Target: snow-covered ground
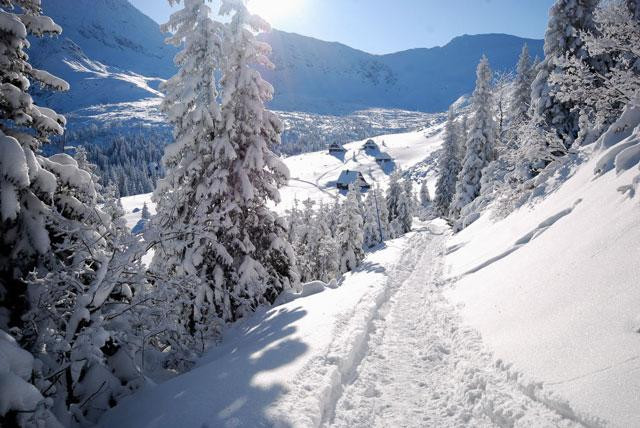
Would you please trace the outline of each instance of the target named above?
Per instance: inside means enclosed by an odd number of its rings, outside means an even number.
[[[638,153],[640,130],[610,149],[585,148],[537,190],[537,200],[499,221],[488,212],[463,232],[453,236],[443,222],[417,224],[414,232],[370,253],[360,269],[347,275],[336,290],[311,283],[300,296],[284,295],[279,306],[265,309],[226,330],[222,344],[211,349],[193,371],[138,393],[108,413],[101,423],[104,427],[325,426],[503,426],[538,427],[603,426],[626,427],[640,426],[640,222]],[[362,141],[348,144],[344,162],[326,153],[311,153],[286,159],[293,178],[277,208],[282,213],[296,199],[333,199],[337,194],[332,185],[342,169],[358,169],[385,188],[387,176],[361,148]],[[401,168],[420,167],[440,147],[439,136],[427,131],[376,138]],[[124,199],[130,226],[137,223],[140,213],[130,213],[134,207],[141,208],[148,195]],[[598,176],[593,171],[604,167],[606,172]],[[614,165],[613,154],[622,153]]]
[[[365,140],[345,144],[346,154],[340,157],[331,155],[326,151],[309,153],[285,158],[284,161],[290,171],[291,179],[287,186],[281,188],[281,203],[270,206],[276,211],[283,214],[293,206],[296,200],[300,202],[310,198],[318,202],[332,203],[340,195],[335,183],[342,171],[347,169],[361,171],[371,185],[379,185],[382,189],[386,189],[390,173],[396,165],[405,170],[416,165],[441,147],[440,131],[443,125],[436,125],[425,130],[380,136],[372,138],[380,146],[380,152],[386,152],[392,157],[394,164],[383,168],[375,160],[375,152],[368,152],[362,149]],[[133,210],[140,210],[145,201],[152,207],[149,194],[122,198],[128,222],[132,228],[140,218],[140,211],[134,213]],[[432,187],[436,179],[433,174],[429,178]]]
[[[501,222],[492,223],[488,214],[448,241],[447,276],[457,284],[446,294],[452,301],[460,303],[464,320],[479,331],[485,343],[498,358],[509,364],[512,374],[522,373],[521,386],[536,395],[539,382],[555,394],[539,396],[563,413],[593,426],[609,424],[621,427],[640,426],[640,275],[640,205],[637,197],[632,198],[616,190],[632,183],[638,172],[637,167],[617,174],[613,170],[596,179],[594,171],[599,154],[573,171],[564,171],[574,176],[534,206],[522,208]]]
[[[361,172],[369,184],[386,189],[389,176],[395,167],[410,168],[422,161],[441,146],[441,138],[439,132],[441,124],[425,130],[381,136],[373,138],[379,147],[379,151],[389,154],[393,160],[393,165],[382,166],[375,162],[376,152],[368,152],[361,147],[367,139],[343,145],[347,152],[342,156],[331,155],[328,151],[309,153],[291,157],[285,159],[285,163],[290,168],[291,179],[288,185],[281,190],[282,202],[272,207],[279,212],[284,212],[292,207],[295,200],[302,201],[309,198],[318,202],[323,201],[330,203],[340,194],[335,184],[342,170],[356,170]]]

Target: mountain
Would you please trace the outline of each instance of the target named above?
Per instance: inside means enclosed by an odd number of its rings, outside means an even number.
[[[273,49],[272,58],[275,70],[263,70],[264,77],[276,87],[276,97],[270,107],[280,110],[293,110],[326,113],[342,113],[370,107],[392,108],[430,112],[445,111],[448,106],[462,95],[470,92],[474,89],[476,65],[483,54],[488,56],[494,70],[505,71],[513,70],[523,44],[527,42],[533,55],[543,56],[543,41],[523,38],[503,34],[465,35],[454,39],[443,47],[414,49],[386,55],[372,55],[338,43],[326,42],[295,34],[275,31],[261,36],[263,40],[269,42]]]
[[[276,88],[276,96],[269,107],[279,110],[331,114],[344,114],[366,108],[388,108],[429,112],[441,112],[462,95],[472,91],[475,80],[475,67],[483,53],[488,56],[495,70],[513,70],[523,43],[528,43],[533,55],[542,56],[542,41],[501,34],[467,35],[456,38],[443,47],[414,49],[386,55],[374,55],[340,44],[275,30],[259,37],[273,46],[272,60],[276,66],[274,70],[262,70],[265,77]],[[125,0],[42,0],[44,11],[63,27],[63,35],[56,39],[34,39],[30,53],[35,66],[52,72],[70,82],[73,90],[66,94],[35,93],[47,104],[65,113],[97,105],[133,102],[160,96],[157,85],[176,71],[172,61],[177,49],[166,45],[158,25]]]
[[[38,97],[54,108],[65,113],[94,105],[124,103],[162,95],[158,91],[158,84],[176,72],[171,58],[178,52],[175,47],[166,45],[158,24],[139,11],[126,0],[42,0],[44,13],[52,17],[63,29],[63,34],[56,39],[34,38],[29,53],[32,62],[36,67],[45,69],[65,79],[71,84],[72,90],[67,94],[36,93]]]

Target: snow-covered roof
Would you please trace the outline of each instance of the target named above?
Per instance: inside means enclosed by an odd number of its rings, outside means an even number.
[[[342,145],[337,143],[331,143],[329,147],[329,150],[332,151],[346,151]]]
[[[347,186],[354,183],[359,179],[362,186],[370,186],[367,182],[361,172],[357,171],[349,170],[343,170],[340,175],[337,181],[337,186]]]
[[[375,142],[374,140],[370,139],[368,140],[367,140],[363,146],[365,148],[378,148],[378,146]]]
[[[390,161],[392,160],[391,156],[387,153],[383,153],[385,152],[381,153],[380,153],[375,157],[376,161]]]

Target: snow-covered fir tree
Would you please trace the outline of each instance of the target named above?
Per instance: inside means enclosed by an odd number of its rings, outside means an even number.
[[[412,231],[413,219],[418,203],[413,188],[413,182],[409,176],[406,176],[403,181],[404,198],[406,202],[404,204],[400,204],[400,213],[399,218],[401,221],[403,234]]]
[[[260,304],[272,302],[284,290],[298,283],[293,250],[287,239],[287,224],[265,206],[269,200],[279,201],[278,188],[288,180],[288,170],[272,150],[279,142],[282,125],[276,115],[263,107],[272,96],[273,89],[253,67],[257,65],[268,66],[269,45],[256,41],[254,33],[270,28],[262,19],[249,13],[242,1],[223,1],[218,15],[229,18],[225,24],[213,21],[204,0],[185,0],[183,9],[173,14],[165,29],[174,31],[168,42],[185,45],[176,58],[179,72],[164,85],[166,96],[162,106],[175,127],[176,142],[167,148],[165,159],[167,178],[160,183],[154,195],[157,206],[155,225],[157,245],[152,269],[165,273],[168,297],[177,296],[178,300],[171,303],[172,316],[166,322],[181,324],[168,339],[177,344],[185,334],[190,337],[180,345],[189,360],[188,349],[202,350],[206,339],[216,332],[216,319],[231,321],[243,316]],[[214,76],[218,69],[221,73],[221,94],[219,104]]]
[[[426,179],[422,181],[420,188],[420,206],[423,208],[428,208],[431,206],[432,202],[431,197],[428,186],[427,180]]]
[[[141,212],[141,218],[145,220],[147,220],[151,219],[151,216],[146,200],[143,204],[143,206]]]
[[[562,145],[558,147],[550,144],[549,150],[557,155],[561,154],[572,145],[579,132],[579,112],[574,103],[564,102],[558,99],[557,94],[565,91],[562,75],[564,74],[563,64],[570,56],[589,64],[589,67],[598,67],[597,63],[589,60],[589,56],[581,36],[581,31],[594,31],[593,14],[599,0],[557,0],[551,10],[545,37],[544,49],[545,57],[537,70],[537,75],[532,85],[531,106],[531,114],[537,125],[554,132],[562,140]],[[555,80],[551,80],[554,75],[558,76]]]
[[[388,214],[386,208],[386,200],[377,187],[368,191],[364,206],[364,244],[365,248],[370,248],[388,239],[389,235]]]
[[[528,120],[531,101],[531,86],[533,82],[534,72],[532,61],[527,44],[524,44],[517,64],[516,75],[513,87],[512,99],[510,109],[510,123],[522,123]]]
[[[456,185],[461,168],[461,165],[459,157],[460,153],[459,144],[462,138],[458,134],[458,128],[456,125],[454,112],[452,107],[450,107],[444,133],[442,158],[439,160],[440,170],[436,186],[436,193],[434,201],[436,211],[440,215],[445,217],[449,215],[450,207],[454,197],[456,189]]]
[[[235,301],[223,308],[223,318],[228,319],[240,315],[262,303],[273,302],[280,292],[297,284],[298,276],[295,270],[295,258],[291,246],[286,239],[285,221],[266,207],[267,201],[280,201],[278,188],[286,183],[289,177],[289,171],[283,162],[273,151],[280,142],[283,125],[275,113],[265,109],[264,104],[273,97],[273,87],[261,78],[256,66],[274,67],[267,57],[271,48],[255,38],[254,33],[271,30],[269,25],[258,16],[250,14],[242,0],[223,0],[219,15],[229,16],[230,22],[226,24],[223,50],[221,119],[222,126],[215,140],[216,153],[224,167],[217,178],[217,193],[232,225],[225,232],[228,242],[225,247],[235,262],[230,266],[226,266],[227,287]]]
[[[389,231],[389,238],[398,238],[402,233],[399,229],[397,220],[400,214],[400,205],[404,203],[404,189],[401,182],[401,175],[400,170],[396,169],[391,175],[389,181],[389,186],[386,193],[386,205],[388,216],[388,222],[390,226]]]
[[[340,263],[338,251],[338,246],[336,238],[337,230],[329,225],[335,216],[322,201],[320,202],[317,214],[315,220],[317,227],[317,231],[319,239],[317,243],[317,259],[315,262],[316,279],[326,282],[335,279],[339,272]]]
[[[166,177],[159,181],[152,198],[156,205],[156,215],[145,239],[154,242],[155,254],[149,270],[155,278],[155,300],[167,303],[157,322],[165,332],[154,339],[165,341],[172,353],[171,364],[180,369],[186,367],[199,349],[204,349],[204,342],[217,332],[215,320],[222,314],[221,307],[231,305],[231,299],[225,286],[220,262],[233,263],[220,234],[220,226],[229,222],[220,202],[218,175],[224,175],[225,165],[221,165],[219,150],[214,141],[220,119],[220,109],[217,98],[215,73],[220,67],[224,27],[210,18],[211,11],[204,0],[184,0],[182,9],[172,14],[168,23],[162,26],[163,31],[171,33],[166,42],[183,48],[174,59],[179,71],[161,86],[165,94],[161,107],[174,127],[174,143],[166,147],[163,160],[166,170]]]
[[[339,251],[340,272],[343,273],[353,270],[358,266],[364,258],[363,243],[364,243],[363,232],[363,221],[358,204],[355,186],[350,184],[346,199],[342,205],[339,220],[337,236]]]
[[[472,201],[480,194],[482,171],[494,158],[495,124],[492,112],[492,96],[491,79],[492,75],[488,59],[483,57],[477,67],[477,74],[476,87],[473,94],[472,108],[473,116],[466,145],[466,152],[456,187],[456,192],[450,210],[452,216],[458,217],[463,208]]]

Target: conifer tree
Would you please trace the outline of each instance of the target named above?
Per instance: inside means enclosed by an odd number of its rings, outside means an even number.
[[[365,202],[364,210],[365,214],[364,219],[364,242],[365,248],[370,248],[388,239],[389,235],[388,214],[386,208],[386,203],[383,196],[377,188],[369,190]]]
[[[432,202],[430,194],[428,187],[428,184],[426,179],[424,179],[421,184],[420,191],[420,204],[422,208],[426,208],[430,207]]]
[[[358,205],[355,187],[353,184],[349,186],[347,197],[342,206],[339,219],[338,232],[338,241],[340,257],[340,272],[343,273],[353,270],[358,266],[364,258],[363,245],[363,222]]]
[[[454,217],[458,217],[462,209],[480,195],[482,171],[494,158],[495,126],[492,111],[491,69],[487,58],[483,57],[478,65],[476,86],[473,96],[472,109],[474,114],[467,141],[465,157],[456,187],[456,191],[451,208],[451,213]]]
[[[461,164],[459,158],[459,143],[461,139],[457,132],[454,113],[452,107],[450,107],[444,135],[443,146],[443,153],[440,162],[440,174],[437,181],[436,188],[436,194],[434,202],[438,214],[445,217],[449,215],[450,206],[456,191],[456,185],[461,168]]]
[[[399,170],[395,170],[391,175],[386,195],[386,205],[388,216],[389,230],[390,238],[398,238],[402,233],[398,224],[398,218],[400,215],[400,206],[403,202],[404,196],[404,190],[401,181],[401,175]]]
[[[516,72],[516,76],[513,89],[511,107],[510,121],[513,125],[524,122],[529,119],[529,113],[531,101],[531,86],[534,78],[532,64],[527,44],[524,44],[518,62]]]
[[[581,31],[594,31],[593,14],[599,0],[557,0],[550,12],[549,22],[545,36],[544,52],[545,58],[538,68],[536,77],[532,85],[531,103],[533,119],[537,124],[545,129],[555,132],[562,141],[564,147],[551,147],[549,151],[554,151],[560,154],[570,146],[578,135],[579,107],[570,102],[563,102],[557,98],[557,94],[566,90],[563,86],[563,64],[569,57],[574,57],[580,61],[588,62],[590,67],[599,68],[597,61],[589,61],[588,52],[580,35]],[[554,83],[551,78],[554,74],[558,76]]]

